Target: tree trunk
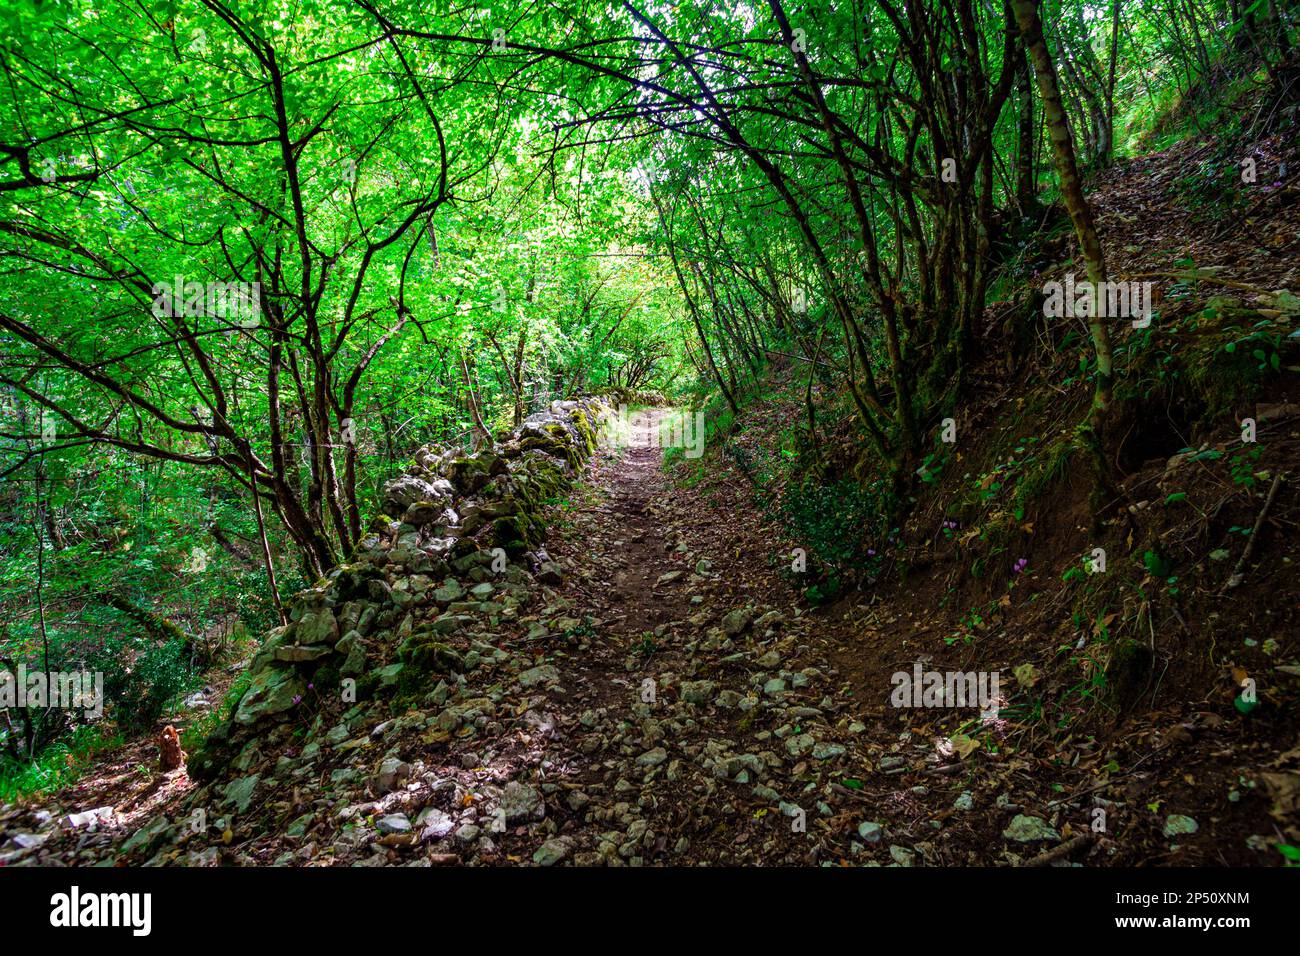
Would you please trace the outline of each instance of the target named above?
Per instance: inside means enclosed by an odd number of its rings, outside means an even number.
[[[1098,158],[1103,165],[1109,164],[1113,155],[1115,131],[1115,96],[1119,51],[1119,40],[1121,19],[1120,0],[1112,0],[1112,19],[1108,71],[1104,93],[1106,133],[1105,152]]]
[[[1075,229],[1085,262],[1088,278],[1097,292],[1107,279],[1106,264],[1091,209],[1084,195],[1074,148],[1061,98],[1055,67],[1044,38],[1038,11],[1038,0],[1012,0],[1017,21],[1034,66],[1044,110],[1044,122],[1051,136],[1054,161],[1060,182],[1060,190]],[[1109,492],[1112,486],[1103,447],[1103,432],[1112,397],[1113,378],[1111,345],[1105,321],[1098,313],[1097,304],[1098,296],[1094,293],[1088,322],[1097,360],[1094,396],[1084,438],[1093,455],[1100,491]]]
[[[1027,55],[1022,45],[1018,45],[1017,51],[1016,78],[1019,102],[1017,159],[1016,164],[1016,198],[1022,217],[1036,219],[1038,211],[1035,160],[1034,103],[1032,93],[1032,82]]]
[[[513,421],[514,427],[519,427],[526,415],[523,374],[527,329],[520,330],[515,353],[514,371],[513,375],[515,388],[515,403]]]
[[[493,443],[491,434],[486,425],[482,416],[479,394],[472,375],[466,356],[466,352],[462,349],[460,353],[460,365],[464,386],[466,390],[467,405],[470,412],[475,434],[479,441],[475,443],[476,447],[481,443],[485,446],[490,448]]]

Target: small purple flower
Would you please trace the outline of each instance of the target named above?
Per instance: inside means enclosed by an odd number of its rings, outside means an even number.
[[[293,704],[295,705],[299,704],[302,700],[302,695],[296,695],[293,699]]]
[[[867,553],[868,555],[873,557],[876,555],[876,551],[873,549],[868,549]]]
[[[1018,574],[1024,571],[1029,563],[1027,558],[1022,557],[1016,561],[1013,567],[1013,571]]]

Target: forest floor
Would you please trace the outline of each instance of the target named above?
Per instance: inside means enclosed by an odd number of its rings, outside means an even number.
[[[272,821],[282,815],[271,802],[254,801],[218,844],[161,862],[341,864],[576,863],[962,865],[1044,863],[1273,863],[1264,849],[1248,850],[1246,836],[1269,831],[1267,800],[1247,789],[1231,798],[1237,777],[1259,763],[1240,726],[1190,706],[1153,712],[1106,746],[1062,748],[1037,729],[973,710],[890,708],[891,685],[853,675],[852,661],[909,651],[929,668],[949,665],[920,639],[953,624],[933,609],[863,600],[808,612],[771,556],[789,551],[758,513],[744,476],[720,461],[708,480],[690,488],[669,479],[660,448],[634,444],[602,451],[568,502],[555,508],[549,551],[566,573],[537,615],[523,618],[497,645],[507,655],[534,665],[505,687],[488,732],[389,748],[429,769],[443,803],[425,804],[411,833],[402,793],[337,774],[301,798],[353,809],[306,837]],[[22,862],[81,864],[133,859],[129,836],[149,814],[178,812],[176,804],[193,786],[184,773],[132,773],[128,753],[68,796],[84,803],[42,812],[58,814],[110,804],[122,815],[109,827],[58,827],[36,820],[37,809],[11,810],[4,826],[27,830],[41,843]],[[967,749],[955,732],[991,734],[999,745]],[[500,795],[499,821],[475,806],[489,789]],[[378,821],[368,840],[354,837],[348,819]],[[1125,770],[1099,778],[1097,769],[1118,756]],[[1092,830],[1098,807],[1109,813],[1105,833]],[[910,671],[911,659],[901,657],[887,667]],[[642,412],[644,428],[662,413]]]

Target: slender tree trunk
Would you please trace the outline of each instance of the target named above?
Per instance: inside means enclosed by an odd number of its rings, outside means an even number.
[[[1105,259],[1091,209],[1084,195],[1072,139],[1069,131],[1054,64],[1044,38],[1038,10],[1038,0],[1012,0],[1017,21],[1034,66],[1044,110],[1044,121],[1052,139],[1054,160],[1060,183],[1060,191],[1075,228],[1085,262],[1088,277],[1096,293],[1107,279]],[[1100,491],[1109,492],[1112,487],[1103,448],[1103,437],[1107,414],[1112,402],[1113,377],[1112,356],[1108,330],[1097,308],[1098,295],[1094,294],[1088,320],[1097,362],[1093,402],[1086,428],[1085,440],[1093,454]]]
[[[1290,43],[1287,30],[1287,25],[1281,14],[1276,0],[1269,0],[1268,4],[1270,21],[1275,33],[1274,40],[1278,50],[1280,60],[1284,60],[1290,55]]]
[[[1016,166],[1016,198],[1022,217],[1035,218],[1038,206],[1036,185],[1034,103],[1032,93],[1032,80],[1027,56],[1022,45],[1019,45],[1016,69],[1019,104],[1018,125],[1018,142]]]
[[[521,329],[516,347],[513,377],[515,389],[515,401],[513,423],[515,427],[520,426],[526,414],[523,374],[527,329]]]
[[[1120,21],[1121,23],[1120,0],[1112,0],[1112,17],[1108,71],[1104,93],[1106,134],[1106,152],[1098,158],[1104,164],[1109,164],[1113,156],[1115,132],[1115,94],[1119,53]]]
[[[475,434],[484,446],[491,447],[493,443],[491,434],[485,424],[482,416],[478,391],[470,370],[465,351],[461,349],[460,356],[460,366],[466,394],[468,408],[470,412]]]
[[[256,482],[255,472],[251,466],[251,452],[250,456],[250,488],[258,532],[272,600],[282,624],[287,624],[288,620],[283,607],[272,553],[269,541],[260,497]]]
[[[690,293],[689,287],[679,262],[672,232],[673,225],[660,201],[659,197],[652,192],[651,196],[667,241],[669,256],[689,313],[698,335],[710,370],[733,413],[739,414],[739,409],[733,390],[729,389],[717,365],[707,336],[700,317],[696,299]]]

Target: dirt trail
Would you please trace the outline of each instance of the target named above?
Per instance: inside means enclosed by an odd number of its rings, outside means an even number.
[[[664,474],[660,449],[636,446],[602,457],[585,489],[589,500],[558,524],[551,552],[574,569],[563,594],[574,617],[590,616],[599,639],[575,661],[582,688],[574,745],[587,758],[582,778],[590,793],[621,808],[636,806],[654,840],[632,854],[636,861],[739,863],[841,863],[879,865],[1021,864],[1042,860],[1053,865],[1224,862],[1227,849],[1212,833],[1217,826],[1266,832],[1266,801],[1248,797],[1231,804],[1205,793],[1192,805],[1185,794],[1152,812],[1150,794],[1169,779],[1208,775],[1212,767],[1190,764],[1185,744],[1195,738],[1208,755],[1241,746],[1237,730],[1189,707],[1151,716],[1151,726],[1133,728],[1140,753],[1130,753],[1126,735],[1103,747],[1083,740],[1065,748],[1031,727],[1000,717],[981,720],[978,710],[890,707],[890,670],[936,669],[959,663],[939,638],[956,623],[955,612],[915,606],[904,592],[882,602],[867,593],[832,610],[806,611],[782,569],[788,552],[753,501],[752,489],[722,454],[710,459],[709,480],[693,488],[674,485]],[[1160,832],[1173,812],[1196,816],[1203,829],[1171,839]],[[1117,756],[1134,771],[1106,787],[1096,768]],[[1228,852],[1234,863],[1276,862],[1244,842]],[[961,669],[978,670],[992,665],[968,652]],[[655,703],[639,700],[645,680],[654,680]],[[1107,830],[1093,831],[1099,807],[1110,815]],[[1017,692],[1010,674],[1004,674],[1007,697]]]
[[[790,589],[769,580],[762,589],[750,586],[747,556],[718,505],[693,492],[672,487],[663,472],[663,451],[653,439],[667,413],[649,410],[635,418],[628,446],[603,451],[586,488],[588,500],[566,517],[561,510],[549,552],[573,571],[559,595],[594,634],[589,648],[568,661],[577,689],[562,721],[575,729],[571,743],[582,789],[596,801],[614,800],[597,811],[597,825],[609,814],[632,835],[645,831],[635,852],[608,829],[596,834],[596,846],[617,846],[623,859],[638,862],[748,862],[759,848],[767,862],[798,862],[812,850],[779,814],[780,794],[793,788],[772,776],[782,762],[767,731],[743,750],[731,736],[753,735],[758,708],[768,708],[745,663],[754,647],[790,643],[778,633],[781,621],[797,613],[790,607],[769,614],[774,592],[792,600]],[[752,621],[766,613],[766,626],[756,634]],[[782,654],[774,649],[766,663],[775,668]]]
[[[1152,760],[1119,789],[1096,793],[1094,766],[1109,755],[1093,751],[1079,767],[1064,763],[1054,742],[1001,718],[981,723],[977,710],[890,708],[888,683],[845,662],[880,658],[887,635],[945,628],[942,612],[862,599],[845,610],[808,612],[784,574],[784,547],[754,502],[751,488],[720,454],[695,488],[673,484],[663,470],[663,449],[635,439],[630,447],[602,449],[567,501],[550,508],[549,556],[564,570],[563,583],[538,590],[536,600],[489,638],[500,656],[465,676],[449,705],[468,716],[442,731],[446,710],[413,711],[382,724],[344,722],[325,735],[326,746],[265,755],[262,785],[248,776],[209,798],[216,817],[241,793],[244,799],[224,840],[181,832],[160,850],[137,839],[142,818],[89,836],[40,822],[31,807],[1,822],[7,830],[38,831],[44,845],[21,861],[87,864],[108,859],[186,864],[471,865],[825,864],[884,865],[1021,864],[1061,846],[1055,865],[1160,859],[1163,813],[1193,809],[1207,825],[1180,839],[1178,862],[1213,861],[1216,848],[1208,808],[1162,807],[1159,815],[1141,810],[1167,759]],[[163,782],[140,773],[137,794],[118,794],[124,810],[142,803],[176,821],[192,811],[193,787],[180,770]],[[1170,742],[1221,733],[1169,717]],[[1115,837],[1093,838],[1087,830],[1098,804],[1109,810]],[[401,760],[407,786],[375,785],[387,765]],[[635,420],[640,435],[656,428],[664,413],[653,410]],[[938,666],[917,639],[905,653]],[[969,751],[960,744],[959,730],[983,742]],[[92,780],[80,792],[102,798]]]
[[[294,786],[291,805],[278,802],[274,780],[233,816],[231,835],[219,845],[183,834],[161,862],[196,864],[320,863],[378,865],[419,861],[500,864],[573,862],[584,864],[811,862],[827,834],[804,779],[815,744],[817,764],[837,762],[845,751],[828,722],[836,709],[826,676],[804,665],[807,622],[791,605],[795,594],[766,572],[755,582],[753,565],[766,548],[752,514],[669,484],[662,468],[663,450],[650,440],[666,413],[652,410],[636,416],[629,446],[602,449],[568,501],[550,509],[549,556],[565,569],[563,584],[539,589],[536,603],[492,638],[510,668],[474,671],[456,700],[488,700],[493,717],[452,735],[421,733],[419,722],[392,737],[369,725],[352,726],[307,766],[315,787]],[[183,771],[160,776],[146,757],[135,780],[89,778],[77,791],[100,803],[110,791],[119,810],[118,824],[87,835],[51,825],[84,806],[25,808],[5,821],[11,831],[39,830],[40,849],[17,862],[85,864],[115,858],[137,863],[158,852],[156,845],[130,850],[133,836],[149,825],[133,806],[175,821],[186,817],[197,792]],[[435,794],[376,790],[370,774],[383,749],[423,768]],[[395,810],[440,834],[414,843],[364,838],[355,821],[389,819]],[[309,758],[292,749],[286,760],[261,764],[263,775],[286,773]],[[286,825],[314,805],[315,821],[304,833]],[[224,821],[230,805],[215,793],[211,813]]]

